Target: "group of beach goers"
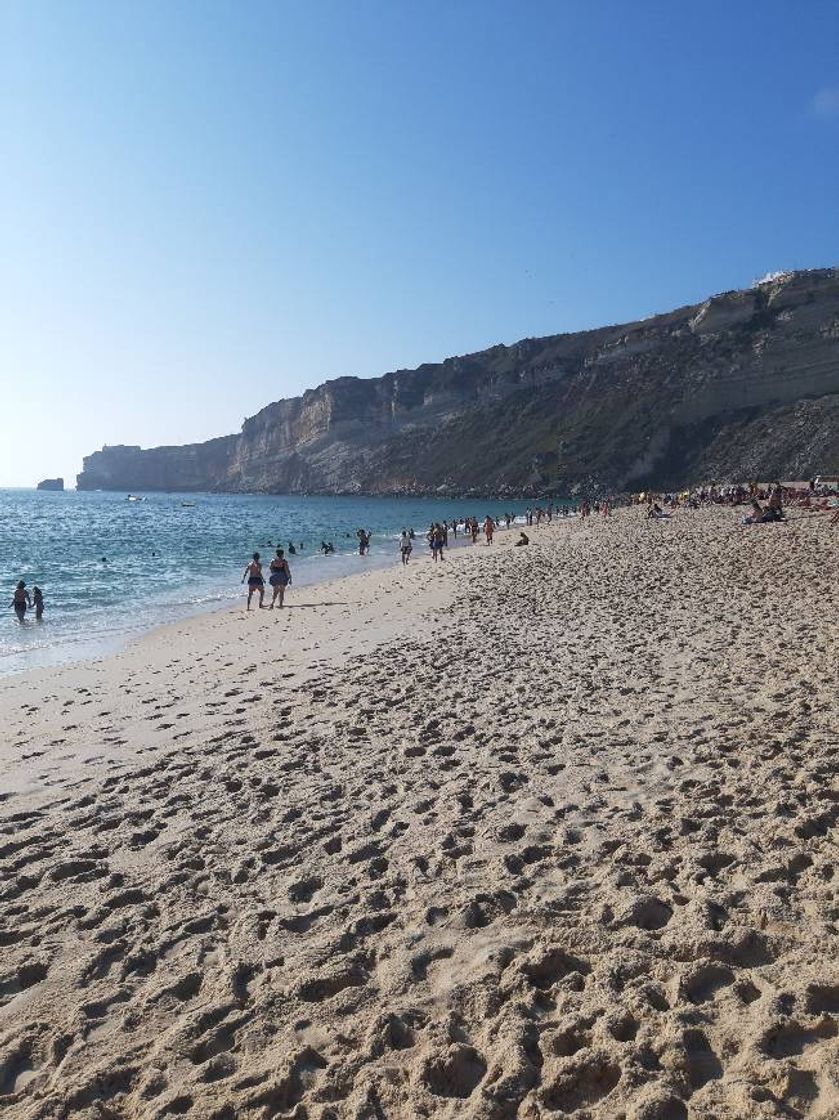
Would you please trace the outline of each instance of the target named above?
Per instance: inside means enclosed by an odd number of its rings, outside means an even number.
[[[269,564],[269,573],[268,582],[272,589],[272,599],[266,609],[273,609],[277,604],[281,609],[284,605],[285,588],[292,583],[291,571],[283,549],[278,547]],[[242,578],[243,585],[247,579],[248,588],[247,603],[247,610],[251,610],[251,602],[254,594],[258,595],[258,605],[261,610],[264,606],[265,584],[262,564],[259,552],[254,552],[251,559],[245,567]]]
[[[805,483],[757,482],[700,485],[687,490],[662,492],[642,491],[629,496],[629,504],[644,507],[649,521],[667,521],[677,509],[697,509],[708,506],[746,507],[740,515],[740,523],[745,526],[786,522],[785,508],[807,509],[828,514],[830,525],[839,525],[839,480],[817,477]],[[424,536],[434,563],[443,561],[451,540],[460,537],[476,545],[482,536],[486,546],[492,545],[496,530],[522,524],[529,528],[572,516],[585,523],[594,516],[609,517],[618,502],[614,498],[584,499],[571,503],[554,504],[552,499],[541,505],[530,505],[519,515],[506,512],[497,517],[488,514],[481,520],[472,515],[432,522]],[[251,609],[253,598],[257,596],[259,608],[271,609],[284,607],[285,590],[293,581],[287,557],[306,552],[305,542],[288,540],[286,549],[277,546],[268,566],[267,583],[272,592],[270,602],[266,604],[266,584],[260,552],[254,552],[244,568],[242,583],[247,583],[247,610]],[[10,604],[19,623],[24,623],[28,612],[34,611],[35,619],[42,622],[44,614],[44,592],[35,584],[30,591],[24,580],[18,580]],[[398,538],[398,550],[402,565],[409,565],[417,536],[413,527],[405,527]],[[359,556],[370,554],[372,531],[359,527],[354,534],[346,532],[344,537],[357,540]],[[334,541],[322,540],[319,546],[309,550],[327,556],[337,553]],[[521,547],[531,543],[528,534],[522,528],[514,546]]]
[[[445,552],[449,547],[451,537],[456,541],[459,533],[473,544],[477,543],[480,535],[483,534],[486,545],[492,545],[495,531],[503,525],[509,529],[515,520],[515,514],[505,514],[500,517],[495,518],[487,514],[482,523],[472,516],[440,522],[432,522],[425,536],[434,563],[445,560]],[[399,549],[402,565],[408,565],[416,536],[414,529],[402,529],[399,541]],[[532,525],[537,516],[540,524],[545,511],[528,509],[525,514],[528,525]],[[529,544],[529,538],[525,532],[521,531],[517,546]]]
[[[659,492],[643,491],[631,495],[630,504],[650,506],[655,503],[674,508],[682,506],[697,508],[711,505],[738,506],[766,502],[768,507],[775,509],[787,506],[818,511],[830,511],[839,501],[839,479],[827,479],[817,476],[805,483],[783,483],[778,480],[763,482],[751,481],[721,485],[707,484],[679,491],[667,491]]]
[[[646,506],[648,520],[668,520],[673,511],[680,508],[697,509],[709,506],[727,506],[736,509],[745,506],[747,511],[740,516],[740,523],[745,526],[786,523],[785,507],[830,514],[829,525],[839,524],[839,480],[824,480],[817,477],[804,484],[784,484],[777,480],[769,483],[748,482],[721,486],[709,485],[678,492],[653,493],[648,491],[632,495],[632,504]]]
[[[476,544],[482,532],[487,545],[491,545],[495,531],[503,525],[508,529],[517,520],[514,513],[505,513],[496,519],[488,513],[481,523],[473,516],[433,522],[425,535],[433,560],[437,562],[445,559],[445,550],[449,547],[450,535],[456,540],[459,533]],[[261,553],[254,552],[244,568],[241,582],[248,587],[246,609],[251,610],[253,598],[257,596],[259,608],[271,609],[284,606],[285,589],[292,583],[291,573],[284,549],[278,547],[269,564],[268,584],[272,587],[271,603],[265,604],[265,582]],[[412,555],[416,534],[414,527],[402,529],[398,544],[401,563],[407,566]],[[528,507],[524,515],[527,526],[551,521],[554,515],[554,505],[552,501],[545,507]],[[372,532],[359,527],[355,533],[360,557],[369,555]],[[323,555],[333,554],[336,548],[332,542],[322,541],[319,550]],[[523,530],[515,545],[520,546],[529,544],[529,538]],[[562,507],[564,517],[579,512],[576,507]],[[298,549],[289,541],[289,554],[295,555]],[[579,509],[588,511],[591,507],[584,503]],[[304,545],[301,541],[298,548],[303,551]]]

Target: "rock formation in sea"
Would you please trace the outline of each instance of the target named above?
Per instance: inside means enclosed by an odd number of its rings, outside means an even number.
[[[64,480],[61,476],[57,478],[49,479],[44,479],[38,483],[36,489],[44,491],[64,491]]]
[[[697,480],[796,477],[839,472],[839,268],[778,274],[747,289],[713,296],[704,302],[629,324],[524,341],[369,379],[341,376],[297,397],[272,403],[244,422],[241,432],[192,445],[165,447],[108,446],[85,458],[78,489],[201,490],[232,492],[414,494],[464,493],[529,494],[680,486]]]

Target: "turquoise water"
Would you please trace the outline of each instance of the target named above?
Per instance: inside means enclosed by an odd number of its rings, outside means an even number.
[[[0,619],[0,675],[36,666],[95,656],[118,647],[130,636],[161,622],[234,603],[242,596],[241,573],[253,550],[260,550],[266,563],[276,545],[304,542],[304,549],[290,559],[295,587],[398,561],[397,540],[402,527],[414,527],[424,547],[424,533],[430,521],[508,512],[522,514],[528,502],[501,501],[252,496],[248,495],[148,494],[139,502],[128,502],[124,493],[0,490],[0,585],[8,595]],[[43,589],[46,606],[44,621],[38,623],[30,612],[21,626],[10,607],[13,587],[20,578]],[[359,558],[354,533],[359,526],[373,531],[369,556]],[[315,551],[323,539],[334,542],[337,554],[325,557]]]

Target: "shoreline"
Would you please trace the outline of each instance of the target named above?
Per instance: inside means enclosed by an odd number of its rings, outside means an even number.
[[[836,940],[837,701],[839,554],[825,518],[794,511],[786,525],[741,526],[734,510],[707,508],[652,523],[639,510],[534,529],[527,549],[508,539],[453,555],[309,588],[284,612],[224,612],[160,628],[108,660],[0,687],[5,796],[1,801],[0,1105],[11,1120],[95,1120],[103,1101],[114,1120],[309,1117],[313,1120],[506,1120],[578,1115],[586,1120],[830,1116],[838,1109],[839,968],[825,948]]]
[[[17,575],[46,589],[47,610],[43,625],[29,617],[21,628],[9,616],[0,639],[0,679],[38,666],[53,667],[114,653],[141,633],[169,619],[193,616],[235,604],[239,595],[240,560],[256,548],[265,555],[292,534],[292,524],[309,546],[289,558],[299,586],[387,565],[397,556],[399,524],[421,524],[424,517],[453,513],[434,503],[348,503],[322,507],[313,501],[311,509],[269,504],[226,507],[224,495],[196,499],[198,509],[183,510],[175,497],[164,498],[161,512],[152,501],[134,507],[105,494],[109,502],[95,504],[88,538],[75,548],[79,564],[46,565],[40,547]],[[374,533],[373,551],[361,560],[349,529],[351,523],[368,524]],[[323,557],[315,546],[323,534],[338,545],[334,555]],[[18,509],[18,523],[25,526],[35,506]],[[240,539],[233,543],[235,517],[243,517]],[[327,519],[333,522],[331,530],[324,529]],[[97,559],[105,552],[110,561]],[[46,494],[47,504],[56,496]]]
[[[159,619],[116,628],[89,638],[82,634],[64,637],[55,644],[34,647],[27,654],[15,653],[6,655],[11,658],[31,657],[33,664],[0,672],[0,687],[6,679],[40,670],[51,671],[64,667],[94,662],[116,655],[155,631],[173,624]],[[207,600],[199,604],[181,603],[176,608],[180,615],[178,622],[238,609],[239,602],[246,594],[246,587],[240,594],[239,589],[225,596],[221,584],[216,601]],[[306,569],[303,580],[292,585],[302,587],[316,586],[345,578],[349,575],[361,575],[365,572],[317,574]],[[373,556],[368,571],[381,570],[388,566],[389,561]],[[80,647],[89,647],[88,653],[74,653]],[[157,604],[157,614],[163,615],[164,606]],[[301,559],[307,562],[316,559],[310,555]],[[339,560],[355,554],[341,553]],[[231,587],[236,582],[231,579]]]
[[[5,656],[18,659],[29,658],[32,664],[5,670],[0,661],[0,688],[5,680],[40,671],[53,672],[70,666],[93,663],[115,656],[157,630],[174,624],[159,619],[115,628],[92,637],[81,634],[62,638],[57,643],[33,647],[26,655],[18,652]],[[366,557],[360,558],[356,552],[337,552],[333,558],[309,555],[293,557],[292,574],[296,577],[291,589],[320,586],[352,577],[385,570],[400,565],[399,553],[383,554],[381,540]],[[247,588],[237,588],[227,597],[220,591],[218,600],[195,604],[181,603],[178,608],[180,615],[176,622],[184,622],[206,616],[238,610],[246,596]],[[301,564],[357,561],[366,560],[363,570],[338,572],[320,572],[307,565],[301,580],[297,574]],[[427,556],[425,538],[418,536],[411,565],[423,564]],[[464,539],[459,539],[445,551],[456,554],[471,544]],[[398,539],[385,538],[384,542],[396,549]],[[503,537],[509,530],[500,527],[495,532]],[[270,600],[270,588],[266,581],[266,598]],[[163,613],[163,607],[158,607],[158,613]],[[80,647],[88,652],[76,652]]]
[[[21,741],[14,731],[34,719],[37,737],[41,705],[74,707],[71,696],[84,687],[91,694],[121,690],[120,681],[161,676],[184,664],[192,648],[220,650],[225,645],[233,657],[244,636],[237,627],[248,624],[253,642],[263,642],[268,653],[291,657],[301,678],[318,666],[374,647],[411,628],[408,613],[403,622],[391,622],[393,610],[409,610],[417,593],[428,602],[428,609],[440,605],[440,596],[447,594],[445,580],[450,569],[468,563],[488,547],[481,538],[475,546],[464,541],[448,551],[445,560],[434,563],[427,548],[417,549],[407,567],[397,558],[361,571],[291,586],[283,609],[246,611],[246,587],[236,602],[221,604],[214,610],[201,610],[171,622],[157,623],[121,641],[118,646],[92,658],[75,659],[55,665],[36,666],[0,677],[0,720],[9,730],[6,749],[0,748],[0,767],[5,768],[6,781],[14,770],[13,753]],[[129,749],[126,742],[112,742],[109,761],[131,759],[144,745]],[[492,548],[512,548],[512,531],[499,530]],[[86,775],[98,769],[96,751],[82,752]],[[382,617],[377,609],[380,598],[393,594],[396,604]],[[568,530],[573,522],[570,517],[557,522]],[[60,772],[81,773],[74,763]],[[142,739],[144,724],[141,720],[135,732]],[[9,789],[0,785],[0,796]]]

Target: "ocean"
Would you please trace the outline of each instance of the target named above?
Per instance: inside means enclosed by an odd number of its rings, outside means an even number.
[[[431,521],[509,512],[521,516],[529,502],[477,499],[408,499],[156,493],[138,495],[142,501],[128,501],[126,493],[16,490],[0,490],[0,583],[7,593],[6,610],[0,614],[0,675],[103,655],[156,624],[233,604],[246,593],[239,580],[252,551],[261,551],[265,566],[277,545],[287,548],[292,540],[299,551],[289,558],[295,587],[399,562],[398,539],[402,527],[413,527],[418,535],[417,549],[426,550],[425,533]],[[44,591],[45,613],[41,623],[29,611],[22,626],[11,609],[12,591],[20,578]],[[355,533],[360,526],[373,532],[369,556],[359,557]],[[335,555],[323,556],[318,550],[322,540],[335,543]]]

